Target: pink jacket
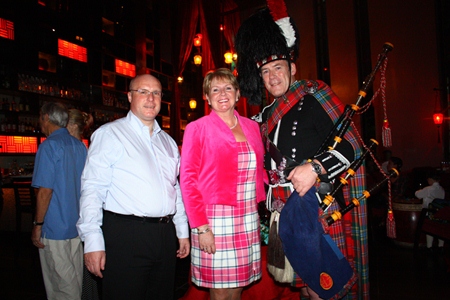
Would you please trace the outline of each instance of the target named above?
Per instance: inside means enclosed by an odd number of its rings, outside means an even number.
[[[238,166],[237,143],[234,136],[229,128],[213,110],[209,115],[187,125],[184,133],[181,157],[180,184],[185,207],[191,229],[209,223],[205,210],[205,204],[237,205],[237,184]],[[248,141],[256,155],[257,162],[256,177],[256,198],[257,202],[265,200],[264,182],[267,182],[267,175],[263,168],[264,150],[258,124],[247,118],[241,117],[235,110],[235,114]]]

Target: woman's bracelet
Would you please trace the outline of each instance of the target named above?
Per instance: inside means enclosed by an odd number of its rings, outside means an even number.
[[[199,231],[197,228],[197,233],[200,234],[204,234],[210,231],[210,228],[208,227],[202,231]]]

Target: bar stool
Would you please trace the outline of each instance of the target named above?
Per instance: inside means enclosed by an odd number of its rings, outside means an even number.
[[[7,185],[12,188],[14,192],[16,215],[16,233],[14,253],[14,263],[18,266],[20,262],[20,258],[22,253],[25,248],[24,246],[29,244],[30,239],[28,234],[26,237],[22,233],[22,214],[26,213],[31,215],[31,221],[33,221],[35,217],[36,205],[36,197],[34,189],[31,185],[31,176],[28,177],[24,176],[19,176],[15,177],[11,177],[11,183]],[[32,255],[32,263],[34,264],[38,261],[34,255]]]
[[[16,213],[16,231],[19,235],[21,232],[22,218],[22,214],[27,213],[31,214],[32,220],[34,220],[36,207],[36,198],[35,194],[34,189],[31,185],[31,181],[27,181],[13,180],[12,185],[14,190]]]

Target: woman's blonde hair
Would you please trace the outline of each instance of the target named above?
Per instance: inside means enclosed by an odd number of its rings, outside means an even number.
[[[77,126],[78,133],[81,135],[87,129],[92,125],[91,123],[91,119],[90,114],[81,111],[77,109],[71,108],[73,109],[69,109],[69,117],[68,124],[73,124]]]
[[[239,90],[239,85],[236,78],[233,74],[231,70],[226,68],[219,68],[214,71],[211,71],[207,73],[204,79],[203,84],[203,91],[204,95],[209,95],[211,84],[214,79],[218,80],[222,80],[230,82],[233,87],[237,90]]]

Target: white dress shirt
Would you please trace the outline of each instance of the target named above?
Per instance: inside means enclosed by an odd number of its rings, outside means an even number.
[[[419,199],[423,199],[423,208],[428,208],[428,205],[435,199],[444,199],[445,195],[445,191],[442,186],[440,186],[439,182],[433,182],[433,184],[415,192],[415,196]]]
[[[81,238],[85,243],[85,253],[96,251],[105,250],[103,234],[101,228],[103,216],[103,209],[120,214],[153,217],[158,217],[175,214],[173,220],[175,225],[178,238],[189,238],[188,224],[178,182],[180,155],[175,141],[154,122],[153,135],[150,136],[149,127],[145,125],[130,111],[126,117],[104,125],[95,131],[92,137],[84,170],[81,179],[80,217],[77,226]]]

